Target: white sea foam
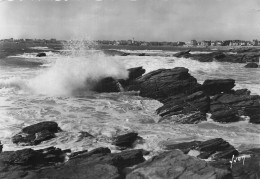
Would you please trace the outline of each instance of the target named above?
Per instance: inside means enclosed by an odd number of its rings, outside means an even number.
[[[55,64],[51,66],[48,70],[42,72],[41,74],[29,81],[28,85],[34,92],[39,94],[54,95],[72,95],[78,91],[83,89],[86,90],[91,89],[93,83],[105,77],[112,77],[116,79],[124,79],[128,77],[128,73],[124,66],[120,62],[110,59],[104,55],[98,54],[92,56],[84,57],[65,57],[57,60]]]

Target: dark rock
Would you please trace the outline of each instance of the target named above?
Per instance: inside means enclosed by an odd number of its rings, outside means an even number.
[[[137,78],[142,76],[145,72],[147,70],[143,69],[143,68],[141,65],[140,67],[130,68],[128,69],[129,73],[128,78],[129,80],[133,80]]]
[[[248,106],[244,108],[245,115],[250,117],[250,121],[251,123],[260,124],[260,105],[256,105],[258,106]]]
[[[233,155],[237,156],[238,155],[238,151],[231,145],[227,142],[221,138],[218,138],[209,140],[203,142],[198,145],[197,150],[201,151],[203,154],[204,152],[203,157],[205,157],[205,153],[210,154],[209,156],[217,152],[217,154],[213,156],[213,158],[218,159],[223,158],[228,159],[232,158]],[[200,157],[199,155],[198,157]]]
[[[137,56],[145,56],[147,54],[144,53],[142,53]]]
[[[61,129],[59,128],[57,123],[52,121],[43,121],[45,122],[36,123],[38,124],[31,125],[22,129],[22,132],[29,134],[33,134],[44,131],[45,130],[49,130],[47,131],[55,133],[57,132]]]
[[[0,152],[1,154],[3,147],[3,143],[2,145],[0,140]]]
[[[82,131],[78,133],[80,133],[79,137],[78,135],[78,140],[76,141],[80,141],[84,139],[85,138],[93,138],[95,137],[87,132],[83,131]]]
[[[231,178],[231,172],[225,169],[215,168],[209,165],[204,161],[184,154],[178,150],[174,150],[169,152],[165,152],[156,156],[141,164],[134,168],[134,170],[126,176],[127,179],[131,179],[135,178],[142,179],[150,179],[154,178],[158,179],[173,178],[173,179],[182,178]]]
[[[205,80],[202,86],[202,90],[206,92],[209,95],[213,95],[223,92],[227,92],[231,91],[231,90],[235,85],[235,80],[231,79],[214,79],[210,80]]]
[[[12,137],[12,139],[13,143],[17,144],[30,145],[36,145],[42,142],[43,141],[45,141],[55,137],[55,133],[59,132],[60,130],[57,123],[52,121],[44,121],[46,122],[41,122],[27,127],[23,128],[21,132]]]
[[[100,92],[120,92],[120,87],[118,81],[111,77],[108,77],[104,78],[98,81],[92,88],[93,91]]]
[[[35,56],[38,57],[42,57],[46,56],[46,53],[42,52],[40,53],[39,53]]]
[[[247,89],[237,89],[239,90],[235,90],[234,93],[236,95],[250,95],[251,91],[250,91]]]
[[[250,122],[253,123],[259,123],[260,118],[259,120],[260,111],[259,113],[260,105],[260,96],[256,95],[243,95],[229,94],[223,93],[225,94],[218,94],[214,96],[211,100],[210,109],[210,111],[212,114],[211,118],[217,121],[224,122],[230,122],[240,120],[239,117],[242,116],[249,116],[250,118]]]
[[[209,110],[210,104],[210,100],[208,96],[203,92],[201,90],[190,95],[180,94],[181,95],[172,96],[168,98],[161,101],[165,104],[161,107],[157,109],[157,113],[161,116],[164,117],[164,116],[168,117],[169,116],[181,114],[190,115],[189,118],[187,115],[187,118],[182,118],[186,121],[194,121],[195,123],[200,122],[202,118],[204,121],[204,117],[201,118],[201,115],[206,117],[206,112],[210,111]],[[194,120],[195,118],[199,120]],[[180,122],[183,123],[185,122]]]
[[[124,178],[123,169],[143,162],[146,160],[143,157],[143,150],[136,150],[124,151],[119,153],[115,153],[111,154],[109,148],[98,148],[93,150],[89,152],[85,151],[78,152],[76,155],[74,152],[74,157],[70,157],[68,161],[64,163],[66,157],[65,152],[59,149],[52,147],[47,148],[39,150],[25,149],[13,152],[2,152],[0,155],[0,178],[8,178],[12,179],[23,178],[29,179],[40,178],[55,178],[59,179],[70,178],[90,179],[95,178],[112,178]]]
[[[184,58],[188,58],[192,55],[189,53],[191,50],[187,50],[185,51],[179,52],[173,55],[174,56],[179,58],[184,57]]]
[[[250,62],[252,63],[249,63],[243,67],[247,68],[258,68],[258,64],[256,63]]]
[[[133,68],[130,68],[128,69],[129,73],[128,75],[128,79],[124,80],[125,79],[120,79],[118,80],[121,85],[125,88],[134,80],[140,77],[145,73],[145,69],[142,68],[144,67],[137,67]]]
[[[237,111],[230,109],[228,110],[221,110],[213,112],[212,111],[212,115],[211,118],[215,121],[223,123],[236,122],[240,120],[240,116],[239,118]]]
[[[170,96],[177,95],[182,93],[186,94],[190,94],[197,91],[200,86],[195,78],[188,73],[188,69],[181,67],[175,67],[177,68],[169,69],[161,69],[154,71],[151,72],[133,81],[133,82],[134,83],[129,86],[128,90],[131,90],[140,91],[140,95],[144,97],[149,97],[155,99],[162,99],[166,98]]]
[[[164,148],[167,150],[172,150],[177,149],[181,150],[184,154],[187,154],[189,151],[194,149],[198,147],[198,145],[202,142],[200,141],[193,141],[189,142],[177,143],[173,143],[173,144],[166,141],[164,143],[163,141]]]
[[[125,53],[121,54],[121,56],[127,56],[131,54],[129,53]]]
[[[138,134],[133,132],[129,133],[123,135],[117,136],[113,139],[113,143],[111,144],[121,147],[132,147],[133,143],[137,140],[138,136]]]

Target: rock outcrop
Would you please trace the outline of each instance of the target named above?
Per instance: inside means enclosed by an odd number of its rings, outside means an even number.
[[[216,121],[221,122],[234,122],[240,120],[241,115],[242,116],[249,116],[250,118],[250,122],[253,123],[260,123],[260,117],[259,119],[260,113],[260,96],[256,95],[237,95],[236,93],[232,94],[222,93],[224,94],[218,94],[214,96],[211,100],[210,109],[210,113],[213,113],[212,114],[211,118]]]
[[[188,73],[188,69],[181,67],[175,67],[177,68],[169,69],[162,69],[156,70],[144,75],[141,77],[133,81],[133,83],[129,86],[128,90],[131,90],[140,91],[140,95],[144,97],[149,97],[155,99],[164,99],[171,96],[181,94],[181,93],[186,94],[192,94],[192,93],[197,91],[200,86],[195,78]]]
[[[59,132],[61,129],[59,128],[57,123],[52,121],[44,121],[46,122],[42,122],[23,128],[21,132],[12,137],[12,142],[16,144],[27,145],[36,145],[42,142],[43,141],[45,141],[55,137],[55,133]]]
[[[162,121],[174,115],[184,115],[184,117],[178,117],[172,118],[169,120],[174,121],[177,123],[182,123],[191,124],[200,122],[206,120],[206,114],[209,110],[210,104],[210,98],[203,92],[201,90],[190,95],[181,94],[179,95],[173,96],[161,101],[165,104],[163,106],[157,109],[157,113],[161,116],[164,117],[159,121]]]

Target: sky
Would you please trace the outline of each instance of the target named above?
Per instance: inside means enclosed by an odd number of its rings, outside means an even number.
[[[0,39],[9,38],[31,38],[48,39],[52,38],[68,40],[73,39],[110,40],[131,39],[147,41],[187,41],[192,39],[201,40],[219,40],[236,39],[245,40],[260,39],[260,0],[65,0],[0,0]]]

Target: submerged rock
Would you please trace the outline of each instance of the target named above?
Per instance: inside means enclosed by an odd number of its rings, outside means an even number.
[[[188,69],[181,67],[175,67],[177,68],[169,69],[162,69],[156,70],[144,75],[141,77],[133,81],[133,83],[129,86],[128,90],[131,90],[140,91],[140,95],[144,97],[149,97],[155,99],[164,99],[170,96],[176,95],[184,93],[185,94],[190,94],[196,91],[197,91],[200,86],[195,78],[188,73]]]
[[[201,178],[199,179],[208,178],[214,178],[218,179],[223,178],[231,178],[231,172],[226,169],[221,169],[211,166],[204,161],[184,154],[178,150],[174,150],[169,152],[165,152],[156,156],[141,164],[134,168],[132,172],[129,173],[126,177],[126,179],[154,179],[152,178],[160,179],[173,178],[171,179],[186,178]]]
[[[202,86],[202,90],[206,92],[209,95],[213,95],[223,92],[230,92],[231,90],[235,85],[235,80],[231,79],[213,79],[211,80],[205,80]]]
[[[36,145],[42,142],[43,141],[45,141],[55,137],[55,133],[59,132],[61,129],[59,128],[57,123],[52,121],[45,121],[43,122],[42,122],[23,128],[21,132],[12,137],[12,142],[16,144],[31,145]]]
[[[39,53],[35,56],[38,57],[42,57],[46,56],[46,53],[42,52],[40,53]]]
[[[256,63],[250,62],[252,63],[249,63],[243,67],[247,68],[258,68],[258,64]]]

